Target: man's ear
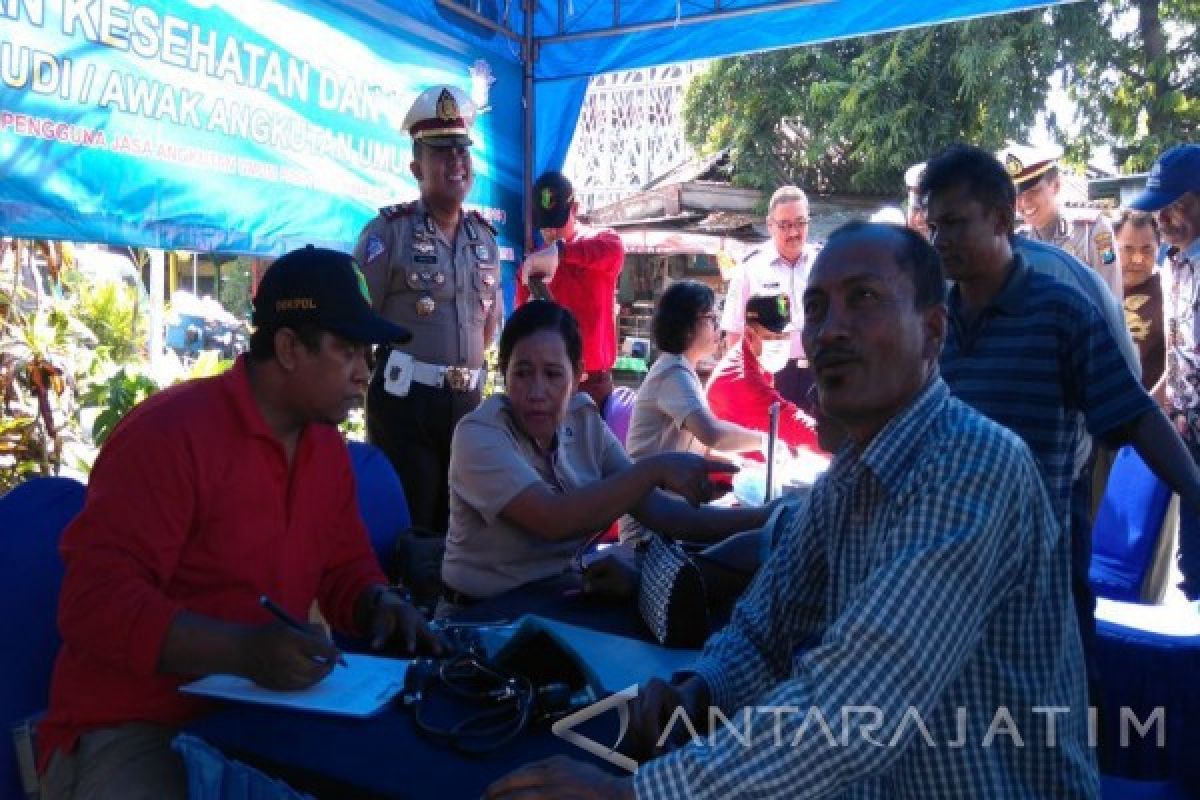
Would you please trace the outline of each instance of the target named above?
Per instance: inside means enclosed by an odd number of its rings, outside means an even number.
[[[923,357],[934,361],[938,361],[946,336],[948,318],[947,309],[944,304],[937,303],[921,312],[923,316],[923,327],[926,337],[922,353]]]
[[[995,219],[995,225],[994,232],[997,234],[1002,234],[1006,236],[1012,234],[1015,228],[1015,208],[1007,206],[999,206],[994,209]]]
[[[423,180],[423,172],[420,162],[414,159],[414,160],[410,162],[410,170],[415,179],[419,182]]]
[[[284,327],[276,330],[274,336],[274,343],[275,359],[285,372],[295,371],[297,363],[297,348],[303,346],[296,334],[292,329]]]

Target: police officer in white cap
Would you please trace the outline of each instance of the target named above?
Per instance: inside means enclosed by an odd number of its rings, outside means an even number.
[[[1013,180],[1017,190],[1017,209],[1027,225],[1018,232],[1032,239],[1049,243],[1067,251],[1099,273],[1117,299],[1123,296],[1121,272],[1116,253],[1111,225],[1101,212],[1089,209],[1064,209],[1059,202],[1061,182],[1058,166],[1061,150],[1054,147],[1033,147],[1012,142],[997,155]]]
[[[374,309],[413,332],[410,343],[380,350],[367,398],[367,438],[386,452],[402,480],[414,526],[444,533],[448,518],[448,474],[451,436],[459,419],[478,405],[484,380],[484,353],[499,324],[499,264],[495,231],[477,211],[464,212],[462,205],[473,184],[470,129],[476,110],[466,93],[452,86],[434,86],[419,94],[403,122],[413,139],[412,169],[421,193],[416,201],[385,207],[362,231],[354,254],[366,278]]]
[[[907,200],[906,223],[909,228],[919,233],[928,240],[930,235],[926,217],[926,210],[923,200],[918,191],[920,180],[925,168],[925,161],[910,166],[905,173],[905,181],[907,193]]]

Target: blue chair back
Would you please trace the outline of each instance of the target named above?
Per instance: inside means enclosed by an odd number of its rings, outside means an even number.
[[[59,477],[37,477],[24,482],[0,498],[0,598],[0,637],[8,654],[0,664],[0,784],[0,798],[23,797],[13,748],[8,732],[12,724],[46,708],[53,665],[61,642],[56,623],[59,594],[64,568],[57,548],[63,528],[77,515],[83,504],[86,488],[76,480]]]
[[[361,515],[370,535],[372,544],[382,569],[389,574],[398,535],[411,526],[411,518],[402,484],[388,457],[381,449],[365,442],[349,441],[348,445],[356,481],[357,499]]]
[[[1098,596],[1128,602],[1139,602],[1141,595],[1141,588],[1152,565],[1154,553],[1171,496],[1171,490],[1151,472],[1149,468],[1132,447],[1126,446],[1118,451],[1093,528],[1093,549],[1089,572],[1090,585]]]
[[[609,427],[621,444],[625,445],[636,398],[636,393],[633,389],[623,386],[616,386],[605,402],[602,412],[602,416]]]

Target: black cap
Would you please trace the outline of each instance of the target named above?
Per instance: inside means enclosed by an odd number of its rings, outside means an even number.
[[[575,197],[572,183],[559,171],[548,171],[538,178],[533,187],[533,222],[535,228],[561,228],[567,222]]]
[[[285,254],[273,263],[263,276],[254,298],[253,324],[258,327],[276,327],[310,325],[337,334],[352,342],[382,344],[407,342],[412,337],[408,330],[387,320],[372,309],[365,280],[350,254],[309,245]]]
[[[775,333],[791,332],[792,328],[792,320],[790,299],[787,294],[753,295],[746,303],[745,318],[747,322],[754,322]]]

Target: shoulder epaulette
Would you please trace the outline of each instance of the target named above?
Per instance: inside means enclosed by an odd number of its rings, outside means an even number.
[[[494,237],[497,236],[497,229],[481,214],[476,210],[471,210],[468,213],[471,218],[479,223],[489,230]]]
[[[416,210],[416,206],[415,202],[410,202],[387,206],[379,209],[379,213],[386,221],[391,221],[414,214]]]

